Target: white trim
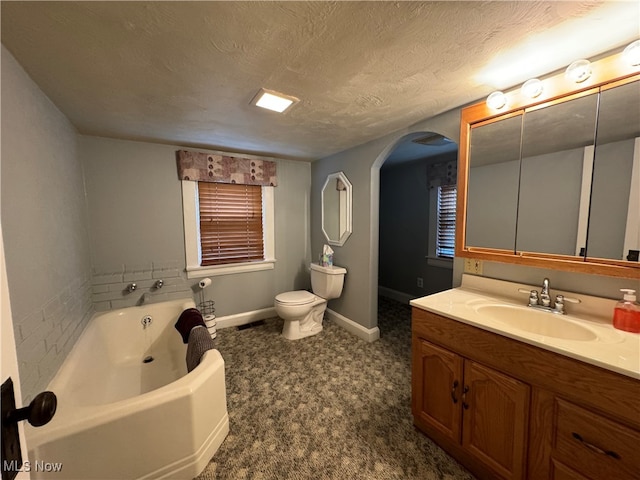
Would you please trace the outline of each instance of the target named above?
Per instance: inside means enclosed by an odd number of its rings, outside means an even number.
[[[410,300],[417,298],[416,295],[412,295],[385,287],[379,285],[378,290],[378,295],[398,301],[405,304],[409,304]]]
[[[183,215],[185,242],[185,250],[187,270],[192,266],[199,266],[201,255],[199,237],[200,239],[199,224],[197,220],[199,217],[197,182],[181,180],[182,187]]]
[[[274,186],[262,186],[263,226],[264,254],[266,260],[258,262],[251,262],[214,266],[201,266],[201,253],[199,223],[199,211],[197,182],[181,180],[182,188],[183,218],[185,243],[185,254],[187,278],[196,278],[269,270],[274,269],[275,260],[275,211]]]
[[[589,219],[589,213],[591,190],[593,170],[594,152],[594,145],[589,145],[584,148],[583,156],[582,179],[579,207],[579,212],[578,225],[576,239],[575,255],[580,257],[580,249],[586,247],[587,234]]]
[[[272,186],[262,186],[263,216],[264,253],[266,262],[275,262],[275,209],[274,192],[275,188]]]
[[[277,315],[275,307],[269,307],[263,309],[240,313],[216,318],[216,328],[219,329],[226,328],[248,324],[260,320],[276,317]]]
[[[213,266],[199,267],[201,266],[192,267],[186,266],[187,278],[200,278],[210,276],[216,276],[240,273],[253,272],[257,271],[270,270],[274,269],[275,259],[258,262],[251,262],[239,264]]]
[[[368,342],[374,342],[380,338],[380,332],[377,326],[373,328],[369,329],[353,321],[330,309],[326,309],[326,313],[327,317],[344,329],[358,337]]]

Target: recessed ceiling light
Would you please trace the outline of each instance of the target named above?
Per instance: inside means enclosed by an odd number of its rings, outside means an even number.
[[[278,92],[261,88],[251,102],[251,104],[280,113],[284,112],[286,110],[292,105],[300,101],[298,98],[291,96],[282,94]]]

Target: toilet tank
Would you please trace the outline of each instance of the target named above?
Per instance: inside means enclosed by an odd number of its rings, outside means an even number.
[[[338,298],[341,294],[344,282],[344,277],[347,272],[345,268],[335,266],[329,266],[325,267],[318,264],[312,263],[311,266],[311,282],[313,293],[325,299],[329,299]]]

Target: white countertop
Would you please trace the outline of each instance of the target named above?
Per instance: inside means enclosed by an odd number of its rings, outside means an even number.
[[[550,313],[541,313],[562,322],[577,324],[593,333],[596,338],[588,340],[572,340],[531,333],[507,324],[484,313],[482,307],[493,305],[508,305],[522,308],[522,313],[526,312],[528,299],[527,295],[518,293],[518,288],[535,289],[539,291],[539,287],[532,286],[468,275],[463,275],[463,286],[409,301],[411,305],[482,329],[557,353],[640,380],[640,335],[617,330],[612,325],[612,317],[615,300],[555,290],[551,284],[552,297],[558,294],[581,299],[580,305],[566,304],[567,315],[557,315]],[[514,315],[518,314],[519,309],[513,309]]]

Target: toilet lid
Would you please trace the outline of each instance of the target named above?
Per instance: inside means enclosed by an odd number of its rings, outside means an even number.
[[[276,301],[283,304],[293,304],[300,305],[310,303],[315,301],[316,297],[314,294],[309,292],[305,290],[300,290],[296,291],[292,291],[279,294],[275,298]]]

